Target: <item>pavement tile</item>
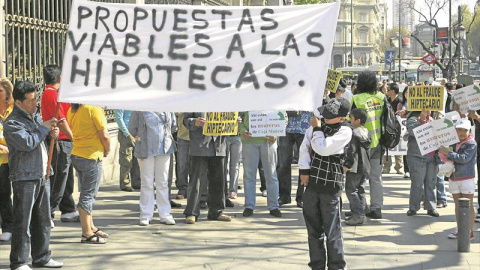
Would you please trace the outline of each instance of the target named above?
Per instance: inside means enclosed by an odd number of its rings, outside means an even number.
[[[80,243],[81,228],[79,223],[66,223],[56,220],[56,228],[52,229],[51,246],[53,258],[66,263],[63,269],[86,270],[148,270],[152,269],[181,270],[187,269],[278,270],[297,270],[310,269],[307,265],[309,260],[307,234],[301,210],[293,205],[282,207],[283,218],[274,218],[270,216],[266,207],[266,198],[257,195],[257,209],[252,217],[246,218],[242,216],[244,199],[243,190],[239,190],[239,199],[234,200],[235,207],[225,209],[225,213],[233,217],[232,222],[215,222],[206,220],[206,211],[202,210],[199,220],[195,225],[185,225],[183,211],[187,200],[175,200],[183,204],[182,208],[172,208],[172,214],[178,223],[174,227],[160,224],[157,212],[151,226],[145,227],[138,226],[138,204],[139,192],[126,193],[119,191],[115,180],[102,185],[94,208],[95,224],[110,234],[107,245],[89,245]],[[406,213],[408,206],[409,180],[397,175],[388,175],[383,178],[385,195],[384,199],[383,220],[369,220],[362,226],[343,226],[343,232],[345,252],[348,269],[359,269],[363,270],[380,269],[414,270],[419,269],[480,269],[480,230],[477,222],[475,229],[477,239],[472,241],[469,253],[457,253],[457,242],[446,237],[455,227],[453,202],[449,196],[449,207],[438,209],[441,215],[438,219],[427,216],[424,210],[420,210],[418,216],[408,217]],[[9,243],[0,243],[0,269],[9,269]],[[348,199],[343,195],[344,212],[349,210]],[[292,175],[295,180],[298,175],[298,168],[295,164]]]

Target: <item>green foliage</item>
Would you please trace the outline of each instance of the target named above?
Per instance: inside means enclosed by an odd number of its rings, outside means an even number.
[[[334,2],[334,0],[294,0],[295,5],[302,5],[313,4],[330,3]]]

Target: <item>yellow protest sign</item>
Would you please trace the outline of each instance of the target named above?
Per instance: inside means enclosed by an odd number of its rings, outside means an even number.
[[[207,112],[205,115],[206,122],[204,126],[203,133],[204,135],[215,136],[236,135],[238,131],[238,126],[237,122],[238,116],[238,112]]]
[[[335,92],[336,92],[337,88],[341,78],[342,78],[342,72],[331,69],[328,70],[326,85],[326,91]]]
[[[442,111],[444,108],[444,90],[443,86],[416,86],[408,88],[408,110],[413,111],[420,111],[424,110],[437,111]]]

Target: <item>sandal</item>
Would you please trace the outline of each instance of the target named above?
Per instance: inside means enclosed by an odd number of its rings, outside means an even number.
[[[88,237],[84,235],[82,235],[81,243],[98,244],[106,244],[106,240],[103,238],[95,234],[92,235]]]
[[[94,233],[94,235],[96,235],[102,238],[109,238],[109,235],[106,233],[102,231],[98,228],[97,229]]]

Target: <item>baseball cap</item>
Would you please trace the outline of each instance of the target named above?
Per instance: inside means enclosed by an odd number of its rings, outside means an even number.
[[[350,110],[350,103],[347,99],[343,98],[336,98],[329,100],[325,105],[321,106],[317,109],[320,115],[324,117],[326,119],[332,119],[338,117],[345,117],[349,114]]]
[[[462,129],[470,130],[471,128],[471,124],[469,120],[467,119],[462,118],[462,119],[457,120],[456,125],[455,123],[455,128]]]

